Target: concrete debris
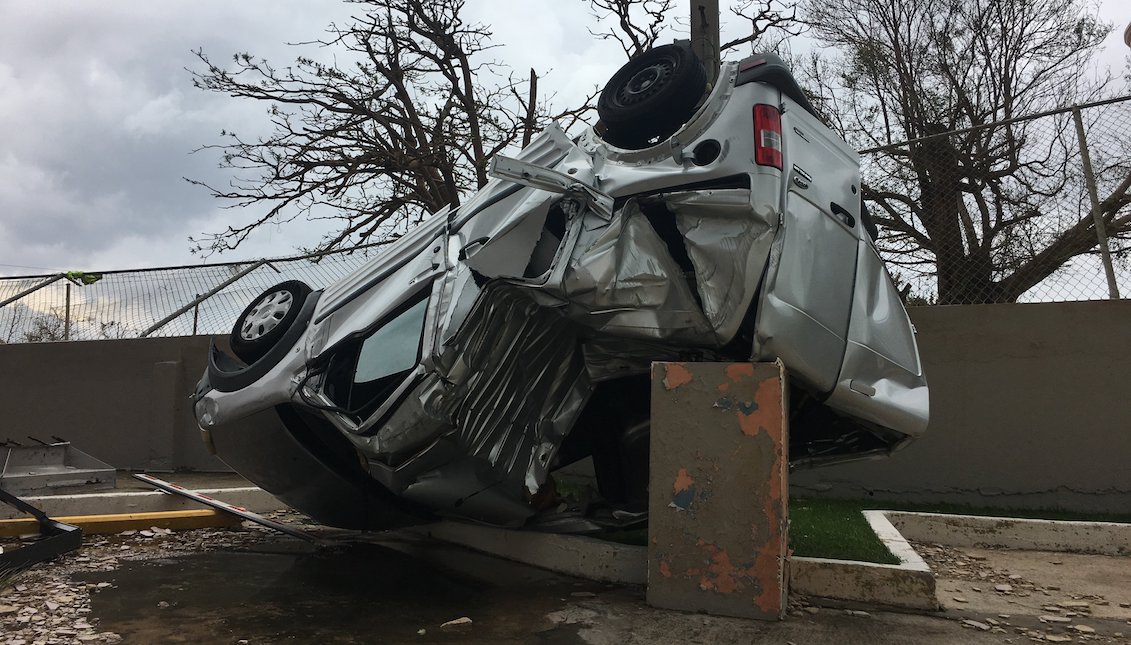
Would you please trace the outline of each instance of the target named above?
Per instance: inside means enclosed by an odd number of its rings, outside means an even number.
[[[261,535],[247,531],[205,529],[179,532],[154,527],[144,531],[126,531],[112,536],[86,536],[81,551],[61,556],[49,566],[37,567],[34,572],[20,577],[18,583],[8,587],[0,587],[0,643],[7,645],[25,644],[82,643],[117,644],[124,640],[120,634],[100,630],[97,620],[89,617],[92,595],[113,587],[109,582],[87,583],[74,580],[74,575],[116,570],[121,559],[143,560],[165,558],[172,552],[190,553],[234,548],[255,543],[261,540]],[[0,547],[9,546],[0,539]]]
[[[1074,641],[1073,637],[1065,635],[1051,634],[1044,634],[1042,640],[1049,642],[1059,643],[1064,642],[1072,642]],[[1038,640],[1035,637],[1034,640]]]
[[[1037,618],[1042,622],[1048,623],[1067,624],[1072,622],[1070,618],[1064,616],[1048,615],[1041,615]]]
[[[1009,584],[999,584],[994,587],[995,591],[1002,593],[1008,593],[1013,591],[1013,586]]]
[[[454,629],[461,629],[470,627],[473,622],[471,618],[465,616],[445,622],[440,627],[447,630]]]
[[[965,619],[961,621],[964,626],[977,629],[983,631],[990,631],[992,627],[990,624],[985,623],[978,621],[969,619]]]
[[[1096,629],[1086,625],[1078,624],[1070,627],[1077,632],[1087,634],[1091,634],[1096,632]]]

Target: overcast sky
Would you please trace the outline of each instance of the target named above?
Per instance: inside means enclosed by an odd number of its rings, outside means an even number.
[[[222,128],[250,136],[265,128],[265,105],[249,104],[193,89],[186,67],[197,65],[190,51],[200,47],[216,61],[226,60],[235,51],[247,51],[281,64],[292,61],[297,51],[284,43],[316,38],[330,21],[344,21],[354,7],[330,0],[312,2],[176,0],[154,2],[104,0],[99,2],[0,0],[0,276],[46,273],[62,270],[101,270],[203,263],[201,258],[191,255],[187,238],[254,217],[256,213],[224,209],[203,190],[181,180],[186,176],[223,184],[228,178],[215,153],[189,154],[198,145],[217,142]],[[615,71],[624,58],[616,44],[593,39],[586,29],[592,25],[583,0],[469,0],[469,16],[490,24],[501,47],[495,55],[518,69],[553,70],[540,87],[558,92],[558,105],[571,106]],[[291,254],[297,247],[314,245],[324,231],[318,224],[300,223],[262,228],[236,251],[208,259],[212,262]],[[1131,19],[1131,4],[1124,0],[1105,0],[1100,14],[1120,27],[1109,39],[1104,59],[1119,68],[1125,48],[1120,41],[1123,26]],[[330,51],[306,48],[304,54],[324,58]]]

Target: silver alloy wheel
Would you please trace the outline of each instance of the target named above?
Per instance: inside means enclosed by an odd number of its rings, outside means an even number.
[[[294,304],[294,295],[286,289],[269,293],[260,300],[246,317],[240,327],[240,335],[243,340],[250,341],[258,340],[276,328],[279,322],[283,320]]]

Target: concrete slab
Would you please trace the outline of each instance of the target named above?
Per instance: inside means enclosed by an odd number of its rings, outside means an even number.
[[[904,537],[912,541],[927,542],[963,547],[1001,547],[1015,549],[1073,552],[1109,555],[1131,555],[1131,524],[1100,522],[1065,521],[888,511],[882,512]]]
[[[569,575],[598,581],[631,584],[647,584],[646,547],[622,544],[581,536],[519,531],[446,521],[400,530],[405,533],[432,538],[510,560]]]
[[[652,364],[648,563],[648,603],[658,607],[749,618],[782,619],[788,595],[785,565],[787,554],[787,427],[785,375],[781,363],[661,363]]]
[[[938,600],[949,615],[990,624],[999,624],[1012,632],[1018,632],[1035,640],[1049,642],[1070,638],[1100,642],[1125,642],[1131,631],[1131,558],[1127,557],[1040,551],[964,548],[919,543],[917,547],[936,573]]]

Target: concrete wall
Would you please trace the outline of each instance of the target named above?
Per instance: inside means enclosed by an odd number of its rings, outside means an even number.
[[[925,437],[890,458],[793,473],[793,495],[821,495],[964,503],[984,506],[1064,508],[1090,511],[1131,512],[1131,301],[1105,302],[932,307],[911,310],[931,388],[932,422]],[[79,448],[119,468],[227,470],[223,464],[205,452],[189,407],[188,395],[204,368],[208,337],[189,337],[82,342],[0,345],[0,408],[5,412],[0,435],[24,442],[27,434],[47,440],[53,434],[72,440]]]
[[[1131,301],[1101,302],[928,307],[911,310],[931,391],[931,421],[926,436],[889,458],[793,473],[793,494],[917,501],[941,501],[1002,508],[1048,508],[1131,513]]]
[[[118,468],[165,471],[177,469],[228,470],[225,465],[205,451],[187,398],[205,369],[209,337],[192,337],[39,343],[0,345],[0,408],[4,414],[0,429],[0,439],[11,439],[24,444],[32,443],[28,435],[48,442],[53,435],[66,439],[82,450]]]

